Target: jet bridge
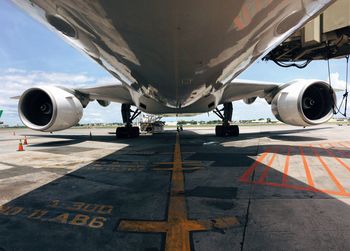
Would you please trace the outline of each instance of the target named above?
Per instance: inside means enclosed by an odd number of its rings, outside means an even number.
[[[271,60],[282,66],[296,66],[300,68],[305,67],[310,61],[335,58],[344,57],[350,54],[350,0],[338,0],[321,14],[309,22],[300,30],[295,33],[263,58],[263,60]],[[307,61],[302,64],[293,64],[299,61]]]

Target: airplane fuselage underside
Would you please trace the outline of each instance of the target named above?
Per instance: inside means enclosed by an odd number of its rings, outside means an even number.
[[[280,43],[330,1],[296,0],[285,1],[277,0],[235,0],[205,1],[199,0],[153,1],[79,0],[72,1],[60,0],[13,0],[19,5],[50,27],[59,32],[75,46],[81,49],[123,83],[130,91],[134,105],[149,113],[199,113],[214,109],[221,101],[224,86],[237,76],[260,56]]]

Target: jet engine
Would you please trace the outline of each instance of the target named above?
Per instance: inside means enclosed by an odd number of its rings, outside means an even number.
[[[79,99],[77,98],[67,89],[51,86],[44,86],[40,87],[35,87],[27,90],[20,96],[18,107],[20,118],[24,125],[34,130],[50,132],[67,129],[77,124],[80,120],[83,114],[83,106]]]
[[[326,82],[314,80],[298,80],[287,84],[272,98],[271,107],[273,113],[277,119],[289,125],[302,126],[318,125],[326,122],[333,117],[333,106],[336,101],[336,96],[331,86]]]

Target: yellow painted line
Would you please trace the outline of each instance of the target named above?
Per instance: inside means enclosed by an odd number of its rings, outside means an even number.
[[[197,165],[203,163],[200,161],[181,161],[181,164],[193,164]],[[174,165],[175,162],[161,162],[159,163],[154,163],[154,165]]]
[[[133,232],[166,232],[167,230],[167,222],[163,221],[164,222],[158,221],[160,222],[152,221],[132,221],[122,220],[118,226],[118,230]]]
[[[216,228],[224,229],[232,227],[239,224],[239,223],[236,217],[231,217],[208,220],[191,220],[187,218],[187,211],[184,190],[184,169],[182,166],[181,150],[180,148],[179,135],[177,132],[174,153],[174,158],[172,172],[170,197],[168,211],[168,217],[167,221],[126,220],[122,220],[119,224],[118,229],[119,231],[140,232],[165,232],[166,236],[165,251],[190,251],[190,231],[204,231]]]
[[[189,171],[203,169],[203,167],[190,167],[186,168],[183,168],[184,171]],[[151,170],[160,171],[173,171],[173,168],[154,168]]]

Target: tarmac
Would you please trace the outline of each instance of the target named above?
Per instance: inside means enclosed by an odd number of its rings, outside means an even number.
[[[179,133],[170,129],[161,134],[143,135],[134,139],[116,139],[113,129],[71,129],[53,134],[36,132],[25,129],[0,129],[0,250],[143,250],[147,251],[166,250],[310,250],[349,250],[350,244],[350,126],[325,125],[315,127],[305,128],[286,126],[245,126],[240,128],[241,134],[236,138],[222,138],[214,136],[214,128],[190,128]],[[25,135],[28,142],[23,151],[17,151],[19,140],[24,141]]]

